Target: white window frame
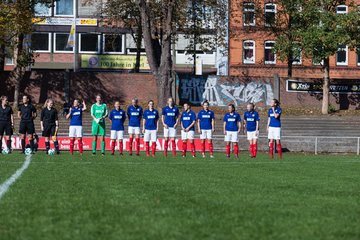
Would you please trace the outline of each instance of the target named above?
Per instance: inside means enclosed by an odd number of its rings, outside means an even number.
[[[251,2],[245,2],[243,5],[242,16],[243,14],[243,26],[255,26],[256,24],[255,7],[255,4]],[[253,21],[252,23],[246,23],[245,20],[245,13],[252,13],[254,14]],[[255,8],[252,10],[249,10],[249,9],[245,7],[247,5],[251,5]]]
[[[76,8],[77,10],[76,3],[77,1],[76,0],[72,0],[73,2],[73,13],[71,15],[57,14],[56,11],[56,7],[58,3],[58,1],[54,1],[54,8],[53,6],[54,10],[54,16],[61,17],[73,17],[75,13]]]
[[[41,53],[50,53],[51,51],[52,36],[51,35],[53,34],[46,32],[35,32],[31,34],[45,34],[43,35],[47,34],[48,36],[48,50],[34,50],[34,52]]]
[[[273,3],[266,3],[264,7],[264,16],[266,16],[266,14],[267,12],[272,13],[274,13],[274,16],[276,20],[277,6],[277,5]],[[272,25],[268,24],[265,20],[264,24],[266,27],[270,27]],[[274,9],[266,9],[267,6],[274,6]],[[267,18],[263,18],[265,19]]]
[[[59,32],[58,33],[54,33],[53,42],[54,49],[53,47],[54,54],[55,53],[74,53],[74,48],[73,46],[72,50],[68,51],[62,50],[56,50],[56,35],[59,34],[68,34],[69,36],[69,33]]]
[[[104,54],[124,54],[125,52],[125,35],[123,34],[103,34],[102,37],[102,41],[103,45],[102,50]],[[112,36],[110,35],[116,35],[121,36],[122,40],[122,51],[120,52],[106,52],[105,49],[105,40],[106,36],[110,36],[108,35]]]
[[[52,12],[52,8],[51,6],[46,8],[48,8],[48,13],[44,15],[38,14],[35,12],[35,16],[40,17],[47,17],[51,16]],[[42,3],[37,3],[34,8],[34,12],[35,10],[35,8],[37,4],[45,6],[47,5]]]
[[[292,65],[302,65],[302,59],[303,61],[302,56],[302,49],[299,47],[298,49],[300,50],[300,54],[299,58],[300,58],[298,62],[296,62],[292,61]]]
[[[346,5],[339,5],[337,6],[336,7],[336,14],[347,14],[348,12],[348,6]],[[345,7],[346,9],[346,11],[339,11],[338,8],[340,7]]]
[[[243,51],[242,55],[242,59],[244,64],[255,64],[256,60],[255,53],[256,55],[256,44],[254,40],[245,40],[244,42],[243,40],[242,53]],[[246,60],[245,57],[245,49],[252,49],[250,48],[245,46],[246,43],[253,43],[252,50],[253,48],[253,60]]]
[[[345,48],[340,47],[343,45],[339,45],[338,49],[335,55],[336,65],[339,66],[347,66],[348,64],[348,52],[349,50],[347,45],[345,45]],[[338,58],[337,54],[339,53],[337,53],[340,49],[344,49],[346,53],[346,61],[344,63],[340,62],[338,62]]]
[[[14,66],[15,65],[14,60],[14,58],[10,58],[6,56],[5,58],[5,62],[4,65],[7,66]],[[7,62],[8,59],[11,60],[11,63]]]
[[[314,66],[323,66],[324,62],[322,59],[320,62],[316,63],[313,58],[312,63]]]
[[[100,34],[84,33],[80,33],[78,36],[78,45],[79,53],[82,53],[89,54],[87,53],[96,54],[100,53],[100,42],[101,36]],[[81,35],[89,35],[87,34],[97,35],[98,39],[97,45],[98,51],[81,51]]]
[[[266,44],[269,43],[273,43],[275,46],[275,41],[265,41],[264,44],[264,63],[267,64],[276,64],[276,53],[274,53],[274,61],[265,61],[265,49],[267,49],[274,50],[274,46],[272,47],[267,47]]]

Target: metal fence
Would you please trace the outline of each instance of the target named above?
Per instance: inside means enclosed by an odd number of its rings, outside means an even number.
[[[317,154],[322,153],[350,153],[360,155],[360,137],[346,137],[324,136],[282,136],[281,141],[283,150],[290,152],[305,152]],[[268,144],[268,140],[267,136],[259,136],[258,144],[260,151],[268,151],[269,148]],[[223,146],[224,136],[218,135],[214,136],[215,146],[216,150],[223,150]],[[239,140],[240,148],[243,150],[247,150],[249,145],[245,135],[240,135]]]

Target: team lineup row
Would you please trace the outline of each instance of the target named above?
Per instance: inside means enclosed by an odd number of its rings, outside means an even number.
[[[151,99],[148,103],[148,107],[145,111],[139,106],[137,97],[133,99],[126,111],[121,108],[119,100],[114,103],[114,108],[109,112],[106,104],[103,103],[101,96],[97,94],[96,101],[91,107],[92,127],[92,154],[96,154],[97,141],[100,141],[102,156],[105,152],[106,118],[110,119],[111,127],[110,137],[111,141],[111,154],[114,155],[117,144],[121,155],[123,154],[124,124],[128,119],[129,149],[129,154],[133,155],[133,144],[135,143],[136,156],[140,154],[140,133],[144,134],[145,147],[147,156],[155,156],[157,136],[160,119],[164,128],[164,157],[168,154],[169,145],[172,144],[172,153],[176,157],[176,148],[177,126],[181,127],[182,156],[186,156],[188,143],[190,143],[192,156],[196,156],[194,140],[196,127],[200,135],[202,156],[205,157],[205,144],[207,140],[210,157],[213,158],[213,144],[212,139],[215,128],[215,113],[209,109],[209,103],[205,100],[202,105],[203,109],[196,114],[189,103],[184,103],[182,113],[176,105],[173,99],[169,98],[160,115]],[[230,157],[232,144],[235,157],[239,156],[238,135],[242,132],[246,132],[250,147],[250,156],[255,159],[257,152],[257,141],[259,133],[259,123],[260,117],[253,104],[249,103],[243,116],[243,120],[233,104],[229,104],[228,111],[224,116],[223,130],[226,144],[226,156]],[[59,127],[58,114],[52,99],[48,99],[42,109],[40,119],[42,135],[45,139],[46,153],[50,151],[50,142],[52,140],[56,154],[60,154],[57,136]],[[28,137],[31,154],[35,149],[34,137],[35,130],[34,120],[37,116],[37,112],[34,106],[29,102],[29,97],[25,95],[18,110],[18,117],[20,118],[19,131],[23,153],[25,152],[26,134]],[[78,140],[79,153],[83,154],[83,113],[87,108],[85,103],[75,99],[72,106],[66,116],[69,121],[70,154],[74,153],[75,140]],[[280,136],[281,138],[281,109],[278,100],[274,99],[268,112],[268,119],[267,128],[269,141],[270,157],[273,158],[274,150],[274,144],[277,143],[278,154],[282,159]],[[14,131],[14,123],[13,110],[9,105],[7,96],[2,96],[0,112],[0,149],[2,149],[2,137],[6,136],[8,150],[11,146],[11,136]]]

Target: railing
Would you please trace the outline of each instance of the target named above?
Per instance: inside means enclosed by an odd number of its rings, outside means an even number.
[[[302,152],[313,153],[316,155],[320,153],[351,153],[355,154],[360,155],[360,137],[353,137],[311,136],[282,136],[281,143],[282,141],[282,147],[284,151],[293,152]],[[217,134],[213,136],[214,145],[214,149],[218,151],[224,151],[224,135],[219,135]],[[268,151],[268,139],[266,135],[260,135],[258,141],[259,147],[259,151]],[[239,135],[239,141],[240,149],[247,150],[249,145],[247,140],[246,135]],[[158,138],[163,138],[162,132],[158,134]],[[180,132],[179,130],[177,138],[180,140]],[[199,134],[196,134],[196,138],[199,138]],[[85,136],[90,136],[89,134],[85,134]],[[123,137],[128,137],[127,135]]]

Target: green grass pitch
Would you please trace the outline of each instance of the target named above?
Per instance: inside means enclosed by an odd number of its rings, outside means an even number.
[[[170,157],[164,159],[159,152],[156,158],[117,156],[94,157],[87,153],[82,157],[65,153],[59,156],[47,156],[43,153],[38,153],[33,156],[30,166],[0,200],[0,240],[24,239],[28,240],[77,239],[85,240],[140,239],[197,239],[274,239],[278,240],[309,239],[360,239],[360,159],[355,156],[342,156],[286,154],[283,161],[277,159],[270,161],[267,155],[261,155],[255,160],[250,159],[247,154],[242,154],[239,160],[225,158],[223,154],[216,154],[214,159]],[[17,153],[0,157],[0,185],[23,164],[24,156]]]

